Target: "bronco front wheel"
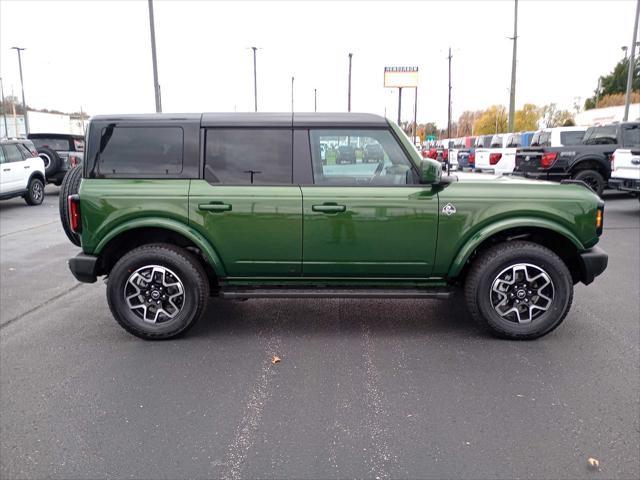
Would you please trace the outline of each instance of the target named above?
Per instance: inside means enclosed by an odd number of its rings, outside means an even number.
[[[536,243],[523,241],[513,241],[499,244],[483,252],[473,263],[465,284],[465,295],[468,309],[474,318],[497,336],[513,339],[534,339],[549,333],[561,323],[569,311],[573,294],[573,283],[571,275],[565,263],[552,251]]]
[[[124,255],[111,270],[107,286],[107,296],[110,309],[116,320],[125,330],[143,339],[168,339],[182,334],[194,325],[204,311],[208,295],[208,282],[206,274],[198,261],[187,250],[168,244],[151,244],[139,247]]]

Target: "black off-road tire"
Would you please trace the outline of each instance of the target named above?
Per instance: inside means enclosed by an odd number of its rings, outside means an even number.
[[[60,168],[61,164],[61,160],[57,152],[51,149],[46,147],[42,147],[37,149],[39,155],[42,159],[45,165],[45,176],[48,178],[57,173]]]
[[[69,223],[68,200],[67,202],[68,196],[78,193],[78,192],[82,178],[82,165],[78,165],[67,171],[62,181],[59,193],[59,209],[61,224],[66,235],[72,243],[77,246],[81,246],[80,236],[72,231]]]
[[[580,180],[585,182],[598,196],[602,196],[602,193],[606,185],[605,179],[598,171],[594,170],[580,170],[574,174],[572,178],[576,180]]]
[[[184,249],[169,244],[156,243],[141,246],[124,255],[113,267],[108,278],[107,289],[107,298],[110,309],[117,322],[128,332],[140,338],[147,340],[161,340],[173,338],[183,334],[194,325],[204,312],[209,294],[209,282],[203,267],[193,255]],[[130,276],[137,270],[148,265],[163,267],[175,273],[184,286],[184,297],[181,309],[173,319],[157,323],[147,323],[136,315],[128,306],[125,299],[125,287]]]
[[[535,243],[526,241],[511,241],[496,245],[483,252],[473,261],[465,283],[465,296],[467,308],[475,320],[498,337],[519,340],[535,339],[547,334],[559,326],[569,311],[573,297],[573,283],[571,275],[565,263],[553,252],[545,247]],[[491,304],[491,289],[494,279],[506,268],[519,263],[527,263],[543,269],[553,281],[554,297],[548,310],[529,323],[521,324],[510,321],[498,314]]]
[[[38,178],[32,177],[29,182],[27,192],[24,196],[25,202],[30,206],[36,206],[42,204],[45,195],[44,190],[44,183]]]

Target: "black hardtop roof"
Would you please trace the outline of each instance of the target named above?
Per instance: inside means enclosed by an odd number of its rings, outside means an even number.
[[[389,126],[387,120],[382,116],[366,113],[294,113],[232,112],[230,113],[206,113],[198,114],[194,113],[182,114],[165,113],[145,114],[101,115],[92,117],[92,121],[144,123],[149,122],[175,122],[183,121],[188,122],[199,121],[203,127],[287,127],[291,126],[300,127],[345,127],[376,128]]]
[[[29,133],[28,137],[29,139],[34,138],[36,139],[41,138],[49,138],[68,139],[70,138],[78,140],[84,138],[84,136],[79,134],[72,134],[50,133],[43,133],[39,132],[37,133]]]

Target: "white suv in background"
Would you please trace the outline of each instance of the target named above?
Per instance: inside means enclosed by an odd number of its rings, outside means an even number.
[[[609,181],[610,186],[619,190],[635,193],[640,195],[640,145],[639,147],[630,149],[616,149],[611,158],[611,163],[612,169]]]
[[[571,127],[563,127],[545,128],[535,132],[531,140],[530,147],[558,147],[576,145],[581,143],[587,128],[582,126],[573,126]]]
[[[22,196],[28,205],[40,205],[44,200],[45,169],[43,160],[39,157],[34,145],[30,140],[5,140],[0,143],[0,199],[5,199]]]

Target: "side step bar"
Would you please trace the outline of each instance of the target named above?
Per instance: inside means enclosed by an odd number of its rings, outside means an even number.
[[[373,288],[365,289],[327,288],[242,288],[223,287],[219,292],[220,297],[229,299],[246,298],[366,298],[394,298],[398,299],[421,298],[427,298],[446,299],[451,297],[452,293],[450,289],[443,288],[421,289],[395,289]]]

